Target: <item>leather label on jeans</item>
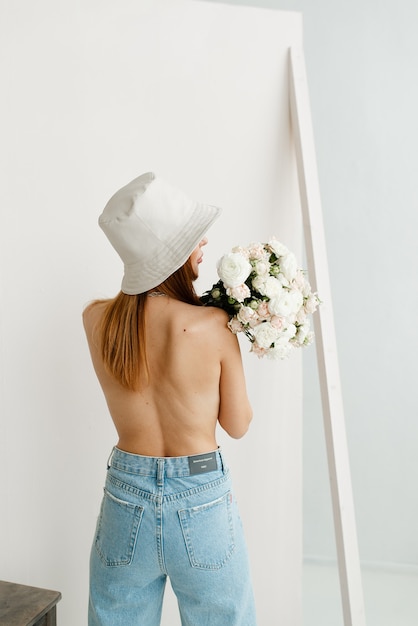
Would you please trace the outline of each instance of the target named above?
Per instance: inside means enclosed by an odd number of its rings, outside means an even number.
[[[216,453],[209,453],[207,454],[195,455],[188,458],[190,474],[191,475],[199,474],[217,470],[217,462]]]

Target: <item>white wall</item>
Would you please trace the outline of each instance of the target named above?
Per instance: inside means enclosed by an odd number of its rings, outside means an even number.
[[[153,169],[197,198],[226,207],[222,218],[211,230],[201,288],[208,287],[216,280],[215,260],[232,246],[277,235],[297,253],[301,252],[301,223],[290,135],[287,84],[287,46],[301,41],[301,16],[170,0],[78,0],[21,1],[0,4],[2,107],[0,260],[1,280],[0,338],[1,344],[1,487],[0,578],[60,590],[64,596],[58,610],[60,626],[83,625],[86,613],[88,557],[103,484],[106,461],[116,436],[89,361],[81,324],[81,309],[91,298],[114,295],[119,288],[122,271],[120,261],[97,226],[97,217],[113,191],[143,171]],[[301,545],[301,355],[285,363],[263,362],[248,354],[245,342],[243,347],[249,390],[256,416],[250,434],[240,443],[220,437],[230,460],[250,550],[261,625],[300,625]],[[165,625],[176,625],[172,600],[165,613]]]
[[[230,4],[253,5],[274,9],[302,11],[304,25],[304,42],[317,151],[334,305],[361,558],[366,563],[418,565],[416,533],[418,512],[415,483],[418,475],[418,398],[416,381],[418,338],[416,315],[418,304],[416,269],[418,265],[418,197],[416,168],[418,160],[418,89],[416,81],[418,52],[416,32],[418,5],[415,0],[366,0],[339,1],[327,0],[230,0]],[[334,558],[335,554],[321,412],[314,353],[305,351],[304,465],[305,553],[307,557]]]

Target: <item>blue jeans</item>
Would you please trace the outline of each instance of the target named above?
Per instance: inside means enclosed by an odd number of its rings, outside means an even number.
[[[109,461],[105,489],[91,554],[90,571],[89,626],[158,626],[161,620],[162,604],[167,575],[177,597],[182,626],[256,626],[256,618],[245,543],[241,523],[231,487],[229,473],[220,450],[205,454],[188,457],[149,457],[126,453],[114,447]]]

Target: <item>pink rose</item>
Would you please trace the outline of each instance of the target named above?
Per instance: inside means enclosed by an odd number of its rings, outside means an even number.
[[[242,284],[235,287],[228,287],[226,290],[227,295],[232,297],[239,302],[243,302],[247,298],[251,296],[250,290],[246,284]]]
[[[264,348],[261,348],[255,341],[253,344],[252,342],[251,352],[252,352],[257,355],[258,358],[262,358],[264,356],[268,353],[268,350]]]
[[[253,243],[248,246],[248,254],[250,259],[254,260],[258,260],[265,259],[267,255],[263,245],[259,243]]]
[[[284,326],[284,322],[282,318],[278,316],[273,316],[270,321],[272,325],[272,326],[278,330],[282,330]]]
[[[238,253],[240,254],[247,259],[249,258],[248,250],[247,249],[242,247],[243,246],[234,246],[231,251],[234,253]]]
[[[229,329],[230,329],[232,333],[236,334],[243,331],[243,327],[240,321],[234,316],[228,323],[227,325]]]
[[[256,311],[252,308],[247,306],[241,306],[240,310],[238,311],[237,316],[238,320],[243,324],[248,324],[253,321],[255,321],[258,319],[258,315]]]
[[[266,301],[262,301],[259,305],[257,309],[257,313],[259,318],[262,319],[267,319],[270,317],[270,313],[268,307],[268,305]]]

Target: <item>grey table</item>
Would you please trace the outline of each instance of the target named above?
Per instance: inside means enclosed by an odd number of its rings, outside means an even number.
[[[2,581],[0,581],[0,626],[56,626],[56,605],[61,598],[60,592]]]

